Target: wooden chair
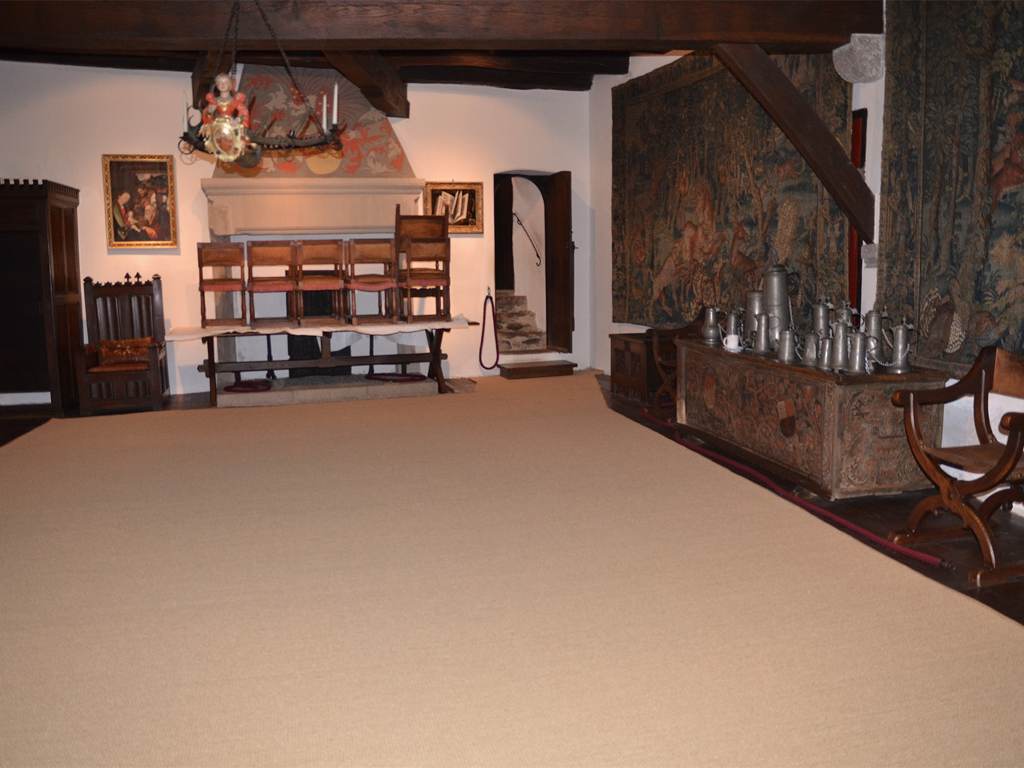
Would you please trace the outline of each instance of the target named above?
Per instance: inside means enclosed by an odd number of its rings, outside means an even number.
[[[348,254],[346,260],[345,289],[348,299],[349,314],[353,324],[358,324],[362,320],[371,319],[396,321],[398,317],[398,284],[395,242],[391,239],[356,239],[348,242]],[[356,304],[356,292],[372,292],[377,294],[378,302],[378,314],[359,316]],[[359,270],[371,266],[380,268],[372,273]]]
[[[198,243],[199,288],[201,303],[201,327],[220,325],[246,325],[245,266],[245,247],[239,243]],[[206,293],[228,293],[239,292],[241,317],[217,318],[207,318]],[[228,270],[228,274],[223,276],[206,276],[206,268],[220,268]],[[232,271],[237,268],[237,278]]]
[[[1021,458],[1024,447],[1024,413],[1006,413],[1000,420],[1000,430],[1008,434],[1005,446],[996,440],[990,424],[988,406],[989,392],[1024,398],[1024,359],[996,347],[986,347],[980,353],[969,372],[958,382],[944,389],[900,390],[893,394],[893,403],[904,410],[904,424],[911,451],[922,470],[935,485],[939,492],[918,503],[910,515],[904,530],[890,534],[890,539],[900,544],[913,545],[947,540],[973,534],[980,548],[984,566],[969,573],[970,582],[977,587],[993,585],[1024,575],[1024,563],[1000,565],[996,554],[990,521],[994,513],[1024,499],[1024,463]],[[940,447],[927,445],[920,429],[921,407],[943,405],[968,396],[973,398],[973,414],[978,443],[966,446]],[[959,524],[940,528],[921,528],[927,517],[947,511],[960,518]],[[941,468],[943,464],[981,476],[970,480],[958,479]],[[1006,485],[982,500],[976,497]]]
[[[427,240],[449,240],[448,220],[446,216],[428,215],[402,215],[400,204],[396,204],[395,231],[395,244],[399,267],[400,278],[407,273],[409,266],[407,260],[410,241],[414,239]],[[401,309],[404,317],[408,318],[407,311],[411,309],[411,301],[406,301],[406,295],[402,293],[403,300]],[[438,290],[430,290],[433,286],[422,286],[418,295],[435,295]],[[421,268],[428,268],[425,264],[421,264]],[[448,301],[447,291],[444,300]]]
[[[145,283],[137,273],[133,282],[127,273],[124,282],[95,283],[90,276],[84,279],[84,292],[88,343],[76,351],[76,366],[81,414],[88,415],[104,411],[125,410],[159,410],[169,393],[169,383],[164,336],[161,278],[157,275]]]
[[[264,319],[271,321],[280,320],[291,321],[296,319],[296,295],[298,280],[296,274],[298,245],[293,242],[269,241],[253,241],[248,244],[248,285],[250,316],[253,326],[257,321],[255,306],[255,295],[266,293],[284,293],[286,297],[286,317],[282,318]],[[282,274],[266,275],[255,275],[255,269],[270,267],[282,267]]]
[[[343,296],[346,242],[339,240],[298,242],[296,255],[297,271],[296,315],[300,324],[307,320],[319,321],[326,318],[306,318],[303,291],[319,291],[330,292],[331,300],[331,319],[342,321],[346,315]],[[309,272],[306,268],[315,266],[328,268]]]
[[[404,243],[404,267],[399,274],[399,291],[402,303],[401,314],[407,320],[431,319],[451,320],[450,297],[451,278],[450,273],[450,239],[446,238],[405,238]],[[413,298],[431,298],[434,302],[434,314],[414,313]]]

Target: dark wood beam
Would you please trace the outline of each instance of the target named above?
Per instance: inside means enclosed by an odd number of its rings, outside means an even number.
[[[343,76],[359,89],[372,105],[391,117],[409,117],[409,108],[406,84],[401,78],[397,69],[386,59],[378,53],[365,51],[359,52],[325,50],[323,54],[326,60]]]
[[[403,79],[408,83],[432,83],[484,85],[514,89],[538,89],[582,91],[591,89],[593,77],[590,73],[579,73],[528,72],[466,67],[423,66],[425,67],[403,67],[399,70]]]
[[[473,51],[439,51],[393,52],[384,53],[386,57],[401,69],[424,67],[444,67],[475,68],[522,72],[573,74],[626,74],[629,70],[629,55],[622,53],[573,52],[569,53],[533,53],[511,52],[493,53]]]
[[[862,239],[868,242],[874,242],[874,197],[860,173],[853,165],[846,152],[817,113],[765,51],[756,45],[734,44],[720,44],[713,49],[717,57],[757,100],[798,150],[855,227]]]
[[[851,33],[882,33],[882,0],[836,0],[829,2],[794,0],[594,0],[585,4],[571,0],[451,0],[411,3],[404,0],[262,0],[278,38],[286,50],[380,50],[385,49],[570,50],[662,51],[684,48],[708,48],[719,42],[747,43],[805,51],[830,50],[848,42]],[[135,0],[3,0],[0,4],[0,47],[34,50],[61,49],[82,51],[219,50],[231,7],[225,0],[180,0],[164,2],[139,2]],[[275,46],[252,2],[242,0],[238,48],[273,50]]]

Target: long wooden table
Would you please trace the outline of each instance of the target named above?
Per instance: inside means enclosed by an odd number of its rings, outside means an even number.
[[[209,378],[210,405],[217,405],[217,374],[291,369],[296,368],[322,368],[429,363],[428,376],[436,381],[439,394],[453,391],[445,379],[442,363],[448,356],[441,351],[445,332],[478,324],[460,316],[448,321],[438,321],[403,323],[382,323],[351,325],[334,324],[324,325],[298,325],[293,323],[259,322],[254,326],[220,326],[173,328],[165,335],[168,342],[201,340],[207,345],[207,357],[197,368]],[[319,359],[223,361],[216,360],[216,339],[274,335],[285,334],[321,337],[321,355]],[[418,332],[425,333],[427,351],[384,354],[372,353],[372,341],[374,337]],[[370,336],[371,342],[371,355],[331,355],[331,339],[334,333],[352,333]]]

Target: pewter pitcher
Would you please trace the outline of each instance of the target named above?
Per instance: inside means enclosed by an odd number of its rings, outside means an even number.
[[[773,345],[777,346],[780,332],[791,327],[790,303],[787,288],[787,269],[779,264],[767,268],[764,274],[764,312],[770,315],[771,319],[770,328],[770,338]]]
[[[830,337],[826,336],[819,339],[817,366],[819,369],[827,371],[831,370],[832,340]]]
[[[780,332],[777,354],[777,360],[782,363],[789,364],[796,362],[796,345],[795,332],[790,329],[785,329]]]
[[[701,337],[704,343],[713,346],[719,346],[722,342],[722,328],[720,322],[720,309],[713,307],[705,307],[704,322],[701,331]]]
[[[819,335],[813,331],[804,335],[803,348],[803,355],[802,362],[804,366],[813,367],[817,364]]]
[[[857,331],[849,333],[849,343],[848,372],[852,374],[864,374],[869,372],[866,357],[867,341],[867,337],[864,333]]]
[[[832,325],[832,342],[830,367],[836,371],[844,371],[848,368],[849,362],[848,333],[850,328],[847,324],[840,322],[834,322]]]
[[[826,300],[821,300],[813,306],[813,331],[820,337],[824,337],[828,335],[830,326],[832,305]]]
[[[770,351],[770,317],[767,313],[762,313],[757,316],[757,322],[755,336],[754,351],[759,354],[768,354]]]
[[[899,374],[909,373],[912,369],[909,363],[910,347],[910,334],[913,329],[912,324],[906,322],[893,326],[891,334],[884,332],[886,342],[892,349],[892,361],[888,366],[889,372]]]
[[[757,317],[764,312],[763,306],[763,293],[757,290],[747,292],[745,316],[745,329],[747,333],[748,343],[753,344],[755,340],[757,331]]]

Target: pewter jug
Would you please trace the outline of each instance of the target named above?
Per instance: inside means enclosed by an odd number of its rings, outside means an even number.
[[[848,368],[849,360],[848,335],[849,326],[841,322],[833,322],[832,329],[831,368],[836,371],[844,371]]]
[[[881,341],[884,321],[889,317],[884,309],[880,312],[876,310],[872,309],[865,314],[862,319],[862,329],[866,336],[873,337]]]
[[[910,336],[913,326],[908,321],[892,327],[892,333],[884,332],[886,343],[892,348],[892,359],[888,366],[890,372],[898,374],[909,373],[911,369],[909,362],[910,348]]]
[[[771,319],[770,328],[770,338],[772,343],[777,346],[780,332],[791,327],[791,321],[790,304],[787,289],[787,269],[780,265],[773,265],[766,269],[764,275],[764,312],[770,315]]]
[[[866,359],[866,347],[867,337],[863,332],[856,331],[849,334],[849,343],[848,370],[849,374],[864,374],[869,372]]]
[[[820,337],[824,337],[828,335],[830,325],[832,304],[824,299],[813,305],[813,331]]]
[[[735,309],[728,314],[726,321],[726,326],[725,335],[733,335],[742,336],[742,332],[741,309]]]
[[[722,330],[719,319],[720,315],[720,309],[713,307],[705,307],[704,322],[701,331],[701,337],[704,343],[713,346],[717,346],[721,345],[722,339]]]
[[[777,360],[782,363],[791,364],[796,361],[796,355],[795,332],[790,329],[785,329],[780,332],[777,354]]]
[[[803,349],[803,356],[802,361],[803,365],[810,367],[814,367],[817,363],[819,336],[816,332],[810,332],[804,336]]]
[[[768,354],[770,351],[770,317],[767,313],[762,313],[757,316],[757,322],[755,336],[754,351],[759,354]]]
[[[818,352],[817,367],[822,370],[831,370],[832,342],[833,341],[830,337],[826,336],[819,339]]]
[[[748,342],[752,344],[755,340],[757,329],[757,316],[763,313],[763,296],[762,292],[757,290],[747,292],[745,317]]]

